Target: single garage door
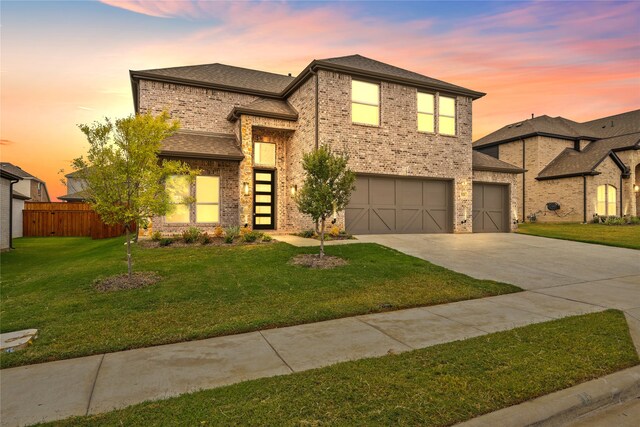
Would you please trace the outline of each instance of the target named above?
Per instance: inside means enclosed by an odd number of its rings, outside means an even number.
[[[345,211],[346,230],[352,234],[426,233],[443,233],[451,231],[452,221],[452,194],[450,181],[364,176],[357,176],[356,183],[356,188]]]
[[[473,232],[509,232],[509,210],[508,185],[481,183],[473,183],[473,212],[472,216],[473,226]]]

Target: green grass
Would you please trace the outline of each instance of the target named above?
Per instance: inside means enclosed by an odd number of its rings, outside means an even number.
[[[282,426],[305,425],[450,425],[638,364],[638,356],[635,351],[622,312],[611,311],[577,316],[401,354],[338,364],[333,366],[284,376],[255,380],[160,401],[144,403],[101,415],[69,419],[55,424],[73,426],[219,425],[275,425]]]
[[[161,282],[148,288],[100,294],[91,287],[94,279],[126,271],[123,239],[93,240],[82,238],[24,238],[15,240],[16,250],[1,256],[2,281],[0,285],[2,332],[31,328],[39,328],[39,337],[31,347],[15,353],[1,355],[1,366],[6,367],[209,337],[422,305],[429,305],[519,291],[518,287],[491,281],[474,279],[378,245],[362,244],[327,247],[327,253],[348,259],[349,265],[331,270],[312,270],[287,264],[298,253],[315,252],[318,248],[297,248],[283,243],[232,247],[134,248],[134,271],[157,271],[163,278]]]
[[[623,225],[617,226],[611,225],[570,223],[558,224],[532,223],[518,224],[518,233],[560,239],[569,240],[635,249],[640,249],[640,226],[634,225]]]

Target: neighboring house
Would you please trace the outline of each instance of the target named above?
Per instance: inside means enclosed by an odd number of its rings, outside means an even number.
[[[85,190],[86,186],[86,181],[80,177],[80,171],[75,171],[65,175],[66,181],[67,194],[58,197],[58,199],[68,202],[82,202],[86,200],[86,194]]]
[[[472,102],[484,94],[357,55],[313,61],[296,77],[218,64],[199,65],[130,72],[135,112],[157,114],[165,110],[181,122],[182,130],[163,142],[161,157],[182,160],[204,172],[191,184],[177,176],[169,180],[168,186],[176,202],[191,194],[197,201],[189,206],[176,204],[176,210],[170,215],[153,219],[154,231],[179,232],[190,226],[205,228],[238,225],[259,229],[291,231],[312,228],[312,220],[298,211],[294,198],[304,179],[302,156],[320,145],[327,145],[335,152],[349,155],[349,166],[357,174],[356,189],[346,210],[337,215],[336,224],[352,233],[428,233],[486,231],[508,231],[512,229],[516,212],[516,178],[522,169],[480,153],[472,154]]]
[[[21,181],[21,177],[8,171],[3,168],[0,168],[0,250],[4,251],[10,249],[12,246],[12,225],[13,199],[12,194],[14,185]]]
[[[20,181],[13,186],[13,197],[12,204],[13,208],[12,215],[12,237],[22,237],[23,233],[23,211],[25,201],[36,202],[49,202],[50,200],[47,188],[45,182],[17,166],[7,162],[1,162],[0,167],[2,170],[14,175],[20,177]]]
[[[595,215],[603,216],[640,215],[640,109],[620,114],[580,123],[560,117],[541,116],[506,126],[474,142],[475,150],[521,167],[527,171],[517,179],[520,190],[516,202],[520,208],[519,218],[523,221],[535,214],[538,221],[551,222],[579,221],[584,222],[591,221]]]

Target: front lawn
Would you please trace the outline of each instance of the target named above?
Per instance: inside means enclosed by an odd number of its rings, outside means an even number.
[[[102,415],[69,419],[55,424],[69,426],[226,425],[275,425],[282,426],[305,425],[376,425],[444,426],[459,422],[543,395],[638,364],[638,359],[622,312],[612,311],[577,316],[400,354],[345,363],[290,375],[249,381],[221,388],[199,392],[162,401],[148,402]]]
[[[525,223],[518,225],[518,233],[527,234],[545,237],[569,240],[635,249],[640,249],[640,225],[614,225],[592,224],[570,223],[558,224],[536,223]]]
[[[517,287],[492,281],[475,279],[375,244],[361,244],[327,247],[327,254],[343,257],[350,264],[330,270],[311,270],[287,263],[295,254],[316,252],[318,248],[298,248],[282,243],[228,247],[210,246],[147,248],[134,248],[134,271],[157,271],[163,280],[146,288],[104,293],[96,291],[91,284],[95,279],[126,271],[124,239],[92,240],[85,238],[22,238],[14,240],[16,250],[1,256],[2,280],[0,285],[2,332],[31,328],[40,329],[39,337],[33,346],[12,354],[1,354],[1,367],[7,367],[256,330],[422,305],[430,305],[519,291]]]

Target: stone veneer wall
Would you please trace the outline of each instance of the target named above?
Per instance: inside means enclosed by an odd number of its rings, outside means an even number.
[[[188,164],[193,168],[201,169],[201,175],[220,176],[220,225],[224,227],[240,225],[238,216],[239,204],[239,166],[237,161],[226,161],[202,159],[195,159],[163,157],[167,159],[180,160]],[[180,233],[191,226],[197,226],[205,231],[212,231],[217,224],[198,224],[194,222],[195,218],[195,204],[192,204],[190,211],[192,222],[184,224],[166,224],[163,217],[154,217],[152,220],[152,227],[154,231],[159,231],[163,233]],[[195,182],[192,185],[192,194],[194,194]]]
[[[456,137],[417,132],[417,88],[384,82],[380,83],[381,105],[380,127],[355,124],[351,123],[351,76],[322,70],[318,72],[319,80],[319,143],[329,145],[334,151],[349,154],[350,166],[354,172],[431,178],[452,179],[454,183],[454,232],[472,232],[471,222],[462,223],[465,213],[471,217],[472,205],[472,149],[471,144],[472,122],[472,101],[469,97],[457,96],[457,133]],[[344,216],[340,215],[339,224],[343,226]]]
[[[623,161],[625,165],[629,166],[631,174],[630,179],[623,179],[623,214],[640,216],[640,192],[634,192],[633,187],[636,185],[640,186],[640,150],[624,150],[626,151],[617,152],[618,157]]]
[[[477,171],[473,170],[473,182],[486,183],[492,183],[509,184],[510,214],[511,230],[513,231],[517,230],[517,222],[516,222],[518,210],[517,198],[514,195],[518,193],[519,188],[517,183],[518,179],[518,174],[500,172],[486,171]],[[471,214],[468,218],[472,218]]]

